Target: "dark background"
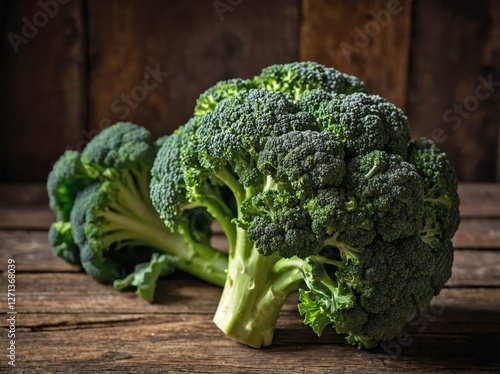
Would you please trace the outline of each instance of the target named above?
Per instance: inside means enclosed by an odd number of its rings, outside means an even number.
[[[149,128],[155,137],[170,133],[190,117],[197,95],[219,80],[234,77],[250,78],[268,65],[303,60],[313,60],[364,79],[369,92],[380,94],[404,109],[410,119],[413,135],[431,137],[448,153],[461,181],[500,181],[499,140],[500,110],[500,0],[399,0],[221,0],[171,1],[149,0],[67,0],[15,1],[0,0],[0,182],[44,182],[53,162],[67,149],[81,149],[101,128],[120,120],[129,120]],[[150,71],[157,71],[156,81]]]

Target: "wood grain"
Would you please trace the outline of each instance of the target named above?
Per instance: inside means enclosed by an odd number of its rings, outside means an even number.
[[[46,230],[40,231],[0,231],[0,248],[2,248],[0,255],[0,263],[7,263],[7,259],[23,259],[16,266],[17,271],[22,272],[59,272],[78,271],[78,268],[68,264],[63,260],[55,256],[52,251],[48,239],[48,234]]]
[[[145,2],[115,0],[106,2],[90,0],[88,4],[90,69],[89,84],[89,130],[93,134],[110,123],[119,120],[130,120],[146,127],[156,136],[167,134],[185,122],[192,114],[196,98],[206,89],[220,80],[235,77],[250,78],[264,67],[279,62],[295,61],[298,47],[298,2],[282,0],[270,2],[261,1],[243,2],[223,13],[221,21],[213,2],[199,0],[187,2],[166,2],[157,0]],[[150,69],[156,70],[157,66],[162,73],[169,74],[158,82],[149,81],[148,85],[156,87],[145,91],[141,89],[145,77]],[[121,95],[132,97],[127,101]]]
[[[473,251],[469,250],[456,250],[454,254],[454,259],[452,271],[452,276],[446,285],[452,287],[460,287],[464,286],[479,287],[484,287],[489,286],[500,287],[500,258],[500,254],[497,248],[496,250]]]
[[[52,165],[67,148],[75,148],[79,142],[85,118],[85,52],[81,1],[75,1],[59,6],[57,12],[49,16],[36,1],[23,1],[21,2],[4,2],[1,9],[9,16],[4,18],[2,41],[2,52],[0,58],[0,84],[2,88],[0,104],[0,114],[2,123],[0,127],[0,181],[7,182],[44,181]],[[10,42],[9,38],[16,38],[14,34],[23,39],[22,43]]]
[[[498,84],[483,84],[491,79],[494,83],[500,81],[500,16],[498,12],[498,2],[494,0],[464,1],[445,0],[435,1],[426,0],[415,2],[412,48],[412,66],[410,80],[410,99],[409,116],[415,136],[426,136],[433,139],[446,152],[457,171],[460,180],[485,182],[498,180],[498,120],[500,113],[500,92],[497,88]]]
[[[49,208],[47,191],[44,184],[10,184],[6,185],[0,185],[0,195],[2,198],[0,201],[0,208],[2,212],[0,216],[0,228],[5,229],[14,229],[18,228],[31,229],[39,229],[46,230],[55,219],[55,215]]]
[[[453,239],[454,248],[500,248],[500,219],[488,219],[484,218],[482,219],[462,219],[458,230]]]
[[[452,278],[427,310],[415,316],[398,338],[371,351],[359,350],[349,345],[329,327],[319,338],[303,322],[297,311],[297,294],[292,295],[284,307],[278,321],[272,346],[257,351],[226,337],[211,322],[221,294],[220,289],[178,272],[158,283],[155,304],[149,304],[130,291],[118,293],[111,285],[99,283],[53,256],[47,242],[46,229],[31,231],[21,227],[16,230],[0,230],[0,264],[6,264],[9,257],[16,260],[16,369],[8,372],[49,373],[143,372],[149,373],[182,372],[205,373],[320,373],[343,372],[496,372],[500,371],[498,352],[500,345],[500,247],[497,242],[482,250],[456,249]],[[484,226],[499,219],[493,209],[486,217],[469,199],[475,199],[486,207],[496,198],[495,190],[485,186],[461,186],[467,213],[464,221],[479,222]],[[43,201],[42,189],[18,186],[19,198],[9,198],[12,204],[22,206]],[[484,233],[466,224],[461,230],[467,230],[472,249]],[[0,322],[0,334],[7,334],[9,322],[4,317]],[[7,274],[2,266],[0,277],[0,287],[5,287]],[[0,370],[7,366],[4,355],[0,360]],[[15,191],[14,186],[4,189],[7,196]],[[19,208],[19,215],[23,217],[27,213]],[[0,217],[5,209],[0,205]]]
[[[412,3],[408,0],[396,1],[381,0],[371,1],[367,0],[359,1],[305,0],[302,3],[302,20],[300,32],[300,45],[299,56],[301,60],[314,60],[360,78],[365,82],[368,92],[381,95],[405,110],[407,102],[411,18]]]
[[[461,202],[460,205],[460,216],[468,218],[472,217],[491,218],[500,218],[500,184],[474,183],[459,183],[458,190]]]
[[[498,335],[490,333],[500,322],[494,308],[483,299],[478,299],[471,290],[461,289],[452,293],[443,291],[444,308],[436,315],[427,314],[425,327],[421,321],[422,315],[406,330],[411,339],[410,344],[402,347],[397,358],[389,356],[383,349],[376,349],[370,352],[358,350],[348,345],[329,328],[320,339],[308,327],[304,326],[296,314],[283,314],[278,321],[274,345],[261,350],[249,348],[223,336],[211,321],[211,314],[200,311],[191,315],[171,313],[167,310],[162,314],[133,313],[129,314],[73,314],[65,313],[51,314],[29,313],[19,314],[19,342],[29,342],[29,346],[20,344],[18,359],[26,367],[35,367],[51,371],[63,367],[67,373],[74,368],[85,368],[89,371],[119,370],[124,372],[135,370],[151,372],[179,372],[248,372],[263,373],[272,368],[273,372],[286,373],[331,373],[332,370],[357,371],[369,366],[371,371],[397,372],[406,371],[409,366],[423,370],[435,371],[445,369],[497,369],[499,362],[494,350],[498,343]],[[474,309],[455,308],[454,303],[461,299],[460,305],[478,303]],[[498,299],[498,295],[486,289],[484,294]],[[475,323],[479,317],[486,322],[480,324]],[[57,357],[57,360],[47,360],[47,357]],[[471,324],[478,327],[471,332]]]
[[[197,306],[197,312],[214,312],[220,296],[220,289],[211,286],[179,272],[173,277],[162,279],[158,286],[155,298],[155,304],[149,304],[143,300],[139,300],[133,292],[118,292],[109,284],[101,284],[91,279],[83,273],[76,273],[70,269],[62,269],[58,272],[48,273],[48,267],[41,265],[39,270],[27,272],[26,267],[21,266],[27,256],[20,253],[14,257],[19,266],[19,274],[17,278],[17,284],[23,302],[18,307],[18,312],[28,312],[36,306],[37,311],[45,313],[57,313],[68,312],[79,313],[88,312],[111,313],[133,313],[139,305],[142,312],[155,313],[160,313],[164,311],[182,313],[192,313],[184,306],[196,300]],[[452,287],[500,287],[500,251],[476,251],[460,250],[455,252],[455,258],[453,266],[453,274],[447,286]],[[295,310],[294,306],[284,307],[285,311]],[[8,257],[1,256],[0,260],[5,264]],[[2,280],[6,281],[5,271],[2,275]]]

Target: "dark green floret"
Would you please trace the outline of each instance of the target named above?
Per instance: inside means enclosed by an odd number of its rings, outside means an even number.
[[[380,150],[406,157],[408,143],[410,139],[410,130],[407,118],[400,109],[380,97],[363,93],[355,93],[348,95],[332,95],[331,99],[318,104],[319,93],[315,92],[311,95],[305,95],[305,104],[299,101],[298,105],[311,112],[322,129],[335,134],[344,147],[348,157],[359,156],[375,150]],[[308,105],[312,101],[313,105]]]
[[[460,222],[459,207],[460,201],[457,190],[457,180],[455,172],[447,159],[446,154],[438,149],[436,145],[430,140],[425,138],[419,138],[411,142],[409,146],[408,159],[412,163],[423,180],[425,193],[424,198],[425,211],[424,218],[424,224],[420,231],[420,237],[422,241],[432,248],[438,268],[434,275],[434,281],[435,295],[442,288],[450,277],[453,258],[453,246],[451,240],[458,228]]]
[[[88,175],[87,171],[82,165],[80,157],[80,153],[76,151],[68,150],[57,160],[48,176],[47,187],[49,198],[49,204],[51,208],[57,215],[57,219],[67,221],[69,218],[72,207],[77,194],[81,190],[92,182],[92,178]]]

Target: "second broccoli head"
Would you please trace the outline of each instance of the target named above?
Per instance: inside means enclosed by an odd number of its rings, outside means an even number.
[[[185,271],[209,282],[220,286],[224,283],[227,258],[209,244],[211,218],[207,216],[194,220],[186,232],[172,232],[163,222],[152,205],[149,193],[150,171],[163,138],[155,142],[146,129],[131,123],[123,122],[106,128],[90,141],[82,152],[68,151],[55,163],[47,182],[51,208],[56,212],[57,220],[50,226],[49,239],[55,254],[74,265],[80,265],[88,275],[101,282],[114,282],[115,287],[121,290],[129,286],[135,286],[140,297],[153,302],[156,283],[160,276],[170,273],[176,268]]]
[[[153,205],[168,226],[184,230],[204,212],[220,222],[229,244],[229,263],[226,282],[214,321],[223,332],[255,347],[271,344],[276,321],[282,306],[292,292],[300,291],[299,312],[318,335],[330,324],[352,344],[369,348],[396,336],[415,313],[425,309],[450,276],[453,253],[451,241],[459,223],[457,185],[454,172],[443,153],[428,139],[410,140],[410,127],[402,111],[381,97],[367,94],[362,83],[356,78],[312,62],[273,65],[251,80],[236,79],[220,82],[200,96],[192,119],[163,142],[153,165],[150,191]]]

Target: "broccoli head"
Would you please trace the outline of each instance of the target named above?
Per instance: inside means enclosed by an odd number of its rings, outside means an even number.
[[[439,174],[440,160],[429,161],[414,149],[427,148],[418,143],[410,143],[408,120],[400,110],[380,97],[366,94],[363,85],[355,78],[311,62],[271,66],[251,81],[226,81],[208,91],[199,99],[216,98],[174,135],[172,140],[180,149],[169,150],[162,146],[155,161],[151,190],[154,205],[167,224],[174,226],[186,225],[192,214],[201,208],[220,222],[229,241],[229,264],[226,283],[214,321],[227,334],[255,347],[271,344],[274,326],[281,307],[290,293],[300,290],[299,311],[318,334],[330,323],[353,344],[369,347],[396,335],[416,312],[423,309],[444,283],[451,266],[449,250],[435,253],[425,225],[449,224],[439,217],[441,212],[428,213],[430,204],[437,204],[439,181],[428,181],[426,168]],[[453,215],[458,216],[457,201],[453,201]],[[261,317],[263,308],[268,311],[264,322]],[[176,165],[171,173],[169,165]]]
[[[115,285],[119,290],[132,285],[137,287],[137,294],[152,302],[157,279],[177,268],[197,276],[209,282],[221,285],[224,281],[227,261],[224,255],[210,246],[208,228],[211,221],[207,219],[196,219],[183,233],[173,232],[166,226],[153,207],[149,193],[150,173],[159,145],[166,142],[165,137],[153,142],[150,134],[145,128],[126,122],[116,124],[104,130],[91,140],[81,154],[77,152],[67,152],[55,166],[49,178],[49,193],[56,197],[53,201],[66,201],[65,205],[53,203],[52,207],[66,213],[59,215],[58,221],[52,224],[49,236],[55,252],[70,263],[81,265],[87,274],[101,282],[116,281]]]
[[[299,292],[299,312],[318,335],[330,324],[351,343],[360,347],[372,347],[396,336],[415,313],[424,309],[450,276],[453,252],[450,240],[458,225],[458,202],[455,179],[445,157],[427,140],[411,141],[408,120],[401,110],[381,97],[367,94],[358,79],[312,62],[302,62],[268,67],[251,80],[232,80],[222,82],[200,96],[194,116],[162,144],[154,162],[150,191],[154,207],[168,226],[182,229],[202,213],[220,222],[229,244],[227,277],[214,321],[223,332],[253,347],[271,345],[275,325],[282,306],[292,292]]]

